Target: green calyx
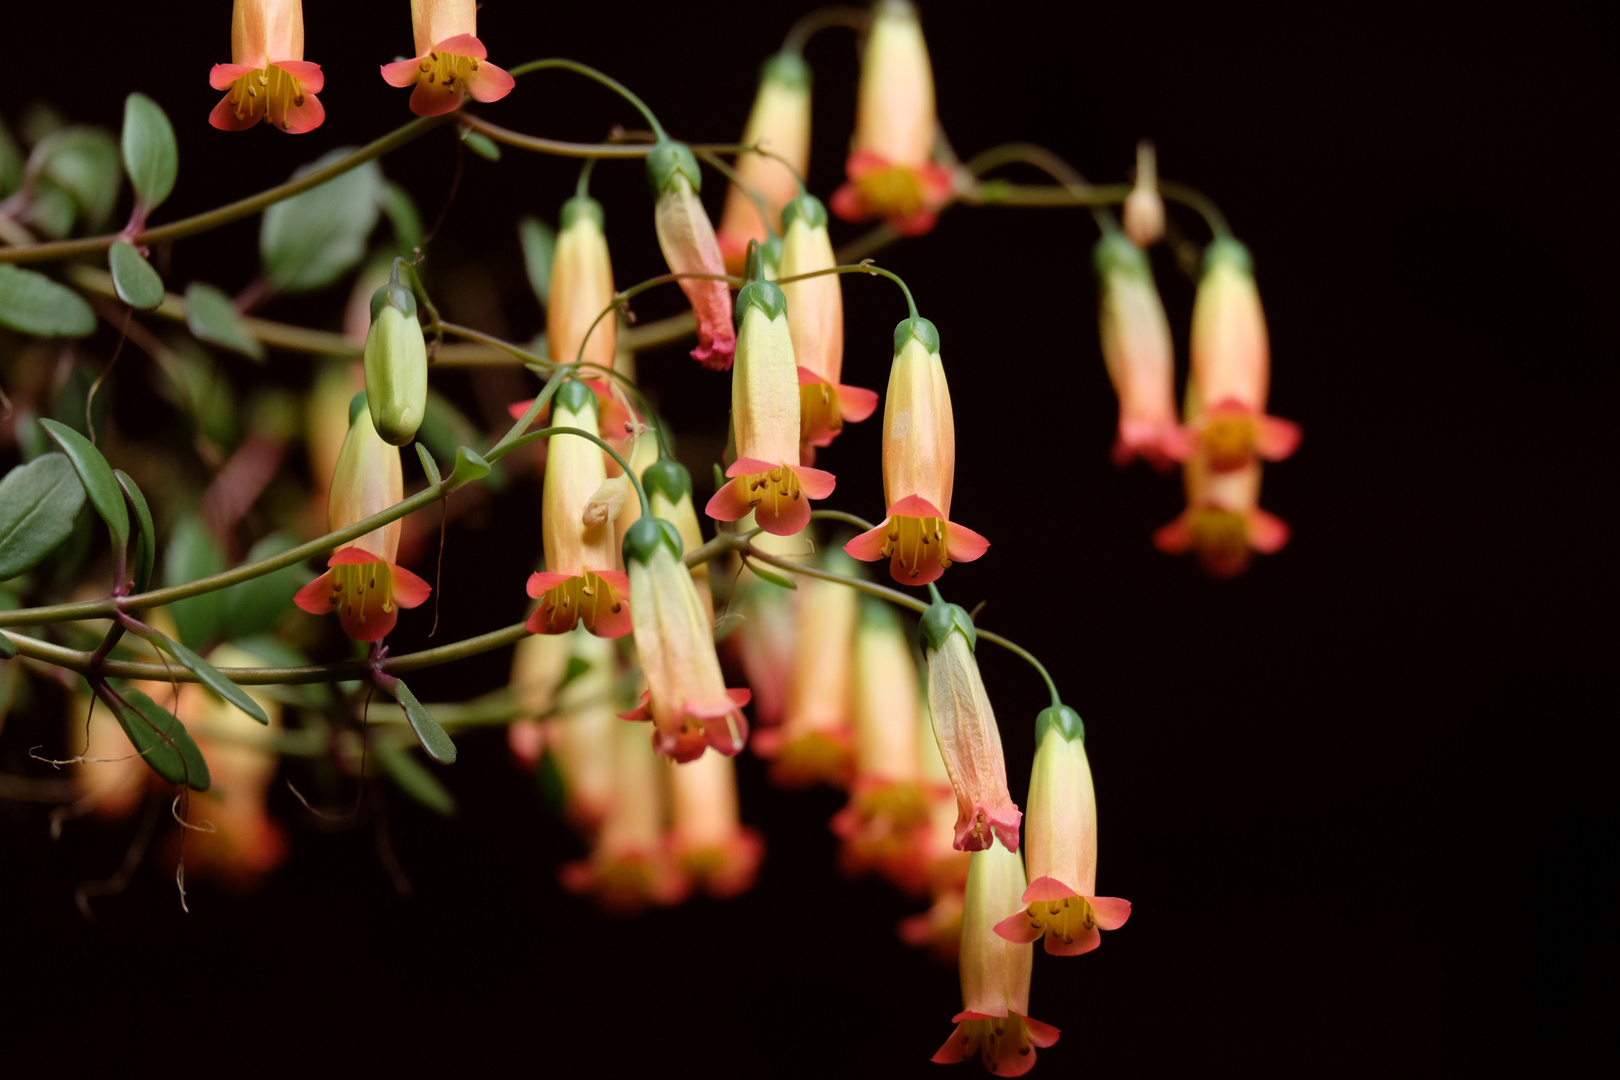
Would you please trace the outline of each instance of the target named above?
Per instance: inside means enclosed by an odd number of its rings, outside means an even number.
[[[595,394],[586,383],[576,379],[571,379],[562,383],[558,388],[553,398],[554,408],[578,414],[588,409],[595,415]]]
[[[656,462],[646,468],[641,477],[643,485],[649,496],[661,495],[672,504],[679,503],[683,497],[690,497],[692,490],[691,478],[687,469],[678,462],[670,458],[660,457]]]
[[[965,609],[958,605],[937,601],[929,606],[921,618],[921,630],[928,648],[935,651],[940,650],[951,633],[960,632],[967,639],[970,650],[976,650],[977,634],[971,618]]]
[[[825,205],[816,197],[808,193],[802,193],[786,204],[781,215],[782,229],[784,233],[789,229],[795,220],[802,220],[807,228],[814,229],[827,227],[828,215]]]
[[[400,283],[395,279],[376,290],[370,302],[370,315],[372,322],[376,321],[385,307],[393,307],[413,321],[417,316],[417,305],[411,290]]]
[[[746,276],[749,282],[738,292],[734,306],[734,318],[739,328],[749,306],[756,306],[772,321],[783,314],[786,306],[785,296],[777,284],[763,278],[763,255],[758,241],[750,240],[747,255]]]
[[[654,145],[646,159],[649,180],[655,199],[674,189],[677,177],[684,176],[695,194],[701,192],[701,176],[696,158],[686,145],[667,139],[663,139]]]
[[[1151,269],[1146,253],[1132,242],[1122,232],[1112,231],[1101,236],[1093,250],[1093,261],[1098,276],[1105,280],[1111,276],[1122,275],[1138,278],[1151,278]]]
[[[760,79],[761,83],[772,82],[794,89],[808,91],[811,84],[811,70],[808,64],[798,52],[784,50],[770,57],[762,66]]]
[[[623,557],[627,566],[634,561],[644,566],[650,565],[660,546],[665,546],[678,560],[683,553],[683,546],[678,533],[671,523],[657,518],[641,517],[627,529],[622,548]]]
[[[598,231],[603,230],[605,221],[602,205],[595,199],[587,195],[576,195],[563,204],[560,216],[560,225],[563,230],[571,229],[582,216],[594,223]]]
[[[914,337],[931,353],[938,353],[940,349],[940,339],[936,328],[932,322],[920,317],[913,317],[900,321],[894,332],[894,351],[896,355],[902,352],[908,341]]]
[[[761,247],[761,253],[763,268],[772,279],[779,271],[783,242],[780,236],[770,236]]]
[[[1219,265],[1226,265],[1243,274],[1253,276],[1253,260],[1248,248],[1244,244],[1230,237],[1214,239],[1205,249],[1202,266],[1202,273],[1207,275]]]
[[[1048,731],[1054,729],[1066,740],[1071,742],[1077,739],[1083,743],[1085,736],[1084,723],[1076,711],[1066,705],[1054,705],[1042,710],[1036,717],[1035,735],[1037,746],[1044,739]]]
[[[348,412],[348,420],[351,427],[360,413],[368,408],[367,394],[362,390],[351,399]]]

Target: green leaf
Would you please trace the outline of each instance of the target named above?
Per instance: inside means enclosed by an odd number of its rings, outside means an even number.
[[[263,345],[248,334],[234,305],[227,295],[215,287],[200,282],[191,284],[186,293],[188,327],[198,339],[231,349],[258,361],[263,361],[265,354]]]
[[[165,290],[160,276],[134,246],[124,241],[116,241],[109,250],[109,264],[115,289],[120,299],[136,310],[150,310],[160,306],[165,296]]]
[[[0,324],[37,337],[83,337],[92,333],[96,325],[95,315],[88,303],[74,291],[39,273],[4,263],[0,268]]]
[[[446,397],[430,387],[424,417],[416,438],[438,459],[454,460],[459,446],[468,444],[481,438],[483,432]],[[492,466],[488,482],[491,491],[502,490],[507,478],[502,467],[497,464]]]
[[[176,521],[166,549],[163,570],[164,586],[180,585],[222,572],[226,568],[224,555],[204,525],[194,516],[185,516]],[[195,648],[205,647],[217,637],[224,613],[223,592],[215,591],[175,601],[169,608],[181,641]]]
[[[575,680],[588,672],[591,667],[590,663],[581,657],[572,656],[568,659],[564,674],[553,693],[559,692]]]
[[[449,765],[456,760],[457,753],[455,745],[439,724],[427,711],[402,680],[395,679],[392,692],[405,712],[408,720],[424,748],[430,757],[441,764]]]
[[[72,196],[84,225],[93,232],[104,226],[111,215],[121,181],[121,170],[117,145],[109,133],[101,129],[75,126],[54,133],[34,147],[32,158],[40,176],[53,181]]]
[[[156,633],[154,643],[198,676],[200,682],[258,722],[268,726],[269,719],[260,706],[248,694],[195,652],[178,642],[173,641],[160,633]]]
[[[491,139],[481,133],[466,129],[462,135],[462,139],[469,150],[490,161],[499,161],[501,157],[500,147]]]
[[[332,283],[354,267],[364,258],[366,240],[377,223],[384,185],[381,170],[374,161],[367,162],[318,187],[271,206],[264,212],[260,240],[261,256],[269,276],[284,292],[311,291]],[[352,148],[338,148],[293,173],[295,180],[352,154]]]
[[[116,704],[113,711],[120,724],[149,767],[167,782],[188,784],[194,790],[207,791],[211,784],[208,767],[197,745],[179,719],[141,691],[129,690],[122,694],[128,706]]]
[[[457,814],[456,802],[446,787],[405,749],[388,742],[379,741],[375,747],[376,756],[384,771],[403,792],[428,809],[447,817]]]
[[[548,225],[534,217],[525,217],[519,221],[519,235],[522,247],[528,279],[535,294],[543,307],[549,303],[552,268],[555,254],[556,232]]]
[[[459,487],[467,483],[481,479],[489,474],[492,467],[482,456],[463,445],[457,448],[456,461],[451,480]]]
[[[114,552],[121,553],[127,548],[130,529],[129,514],[122,491],[110,465],[90,441],[68,426],[55,420],[41,419],[41,424],[71,462],[93,507],[108,525]]]
[[[132,478],[122,470],[114,470],[114,474],[128,501],[134,510],[137,529],[135,562],[134,593],[145,592],[149,587],[155,560],[155,531],[149,507],[142,493]]]
[[[421,442],[416,442],[414,445],[429,483],[436,486],[441,483],[441,475],[435,460],[433,456]]]
[[[173,128],[163,109],[152,99],[141,93],[131,93],[126,100],[121,142],[123,163],[132,185],[146,212],[154,210],[169,197],[175,184],[178,166],[178,149]]]
[[[50,453],[11,470],[0,482],[0,580],[14,577],[35,567],[71,535],[75,518],[84,501],[84,490],[71,463],[62,454]]]
[[[57,240],[65,238],[72,232],[74,220],[77,214],[77,207],[72,195],[60,186],[45,178],[38,178],[33,189],[33,195],[29,205],[29,217],[36,230],[48,239]]]
[[[382,210],[388,218],[395,234],[398,255],[409,259],[422,243],[424,234],[419,214],[411,197],[401,185],[391,181],[384,185],[382,196]]]
[[[787,589],[797,589],[796,583],[784,576],[766,569],[756,561],[750,561],[745,558],[745,563],[750,571],[766,582]]]
[[[294,594],[314,576],[300,563],[239,583],[220,592],[220,635],[224,640],[235,641],[266,631],[276,624],[292,607]],[[296,546],[299,541],[287,534],[278,532],[263,538],[245,556],[244,563],[252,563],[276,556]]]
[[[14,658],[18,652],[18,647],[7,634],[0,633],[0,660],[8,660]]]

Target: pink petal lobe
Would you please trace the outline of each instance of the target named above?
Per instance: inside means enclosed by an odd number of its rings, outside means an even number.
[[[937,211],[924,208],[907,217],[889,219],[889,223],[899,235],[907,237],[921,236],[933,230],[937,222]]]
[[[251,113],[242,117],[238,117],[228,94],[212,110],[209,117],[209,124],[218,130],[235,131],[247,130],[259,122],[260,117]]]
[[[1038,926],[1032,926],[1027,911],[1021,910],[995,924],[993,928],[996,934],[1009,941],[1024,944],[1031,943],[1042,936],[1044,930]]]
[[[930,517],[941,518],[945,516],[932,502],[916,495],[908,495],[898,500],[889,507],[886,512],[888,516],[926,518]]]
[[[945,567],[936,559],[927,559],[919,561],[914,571],[905,565],[903,553],[897,549],[891,560],[891,576],[897,583],[921,587],[938,580],[943,574]]]
[[[1023,894],[1022,899],[1025,904],[1040,902],[1058,901],[1079,896],[1077,892],[1062,882],[1052,877],[1042,875],[1029,884]]]
[[[798,478],[805,495],[811,500],[821,500],[830,496],[835,488],[837,480],[831,472],[803,466],[790,466]]]
[[[1078,956],[1097,949],[1101,943],[1101,934],[1095,926],[1080,931],[1074,935],[1071,941],[1065,942],[1054,933],[1047,933],[1043,946],[1048,954],[1058,956]]]
[[[745,517],[751,508],[746,494],[747,490],[745,478],[739,477],[719,488],[705,506],[705,515],[719,521],[735,521]]]
[[[749,457],[739,457],[727,470],[725,475],[729,477],[737,477],[766,472],[779,466],[770,462]]]
[[[425,602],[431,594],[432,588],[424,579],[409,570],[396,565],[392,568],[393,586],[393,597],[400,608],[416,608]]]
[[[1184,554],[1193,547],[1194,539],[1191,527],[1191,512],[1187,511],[1177,518],[1154,532],[1152,541],[1159,550],[1171,554]]]
[[[769,498],[752,507],[758,525],[767,532],[779,536],[792,536],[804,529],[811,519],[811,509],[808,498],[790,499],[786,500]]]
[[[961,1036],[961,1025],[959,1022],[956,1027],[946,1041],[930,1059],[933,1063],[957,1063],[963,1061],[967,1054],[967,1046]]]
[[[844,420],[848,422],[860,422],[872,415],[880,401],[879,393],[868,389],[839,383],[835,388],[839,401],[840,411]]]
[[[829,201],[829,207],[836,216],[845,221],[858,222],[870,219],[874,215],[853,183],[845,183],[835,190]]]
[[[379,563],[384,561],[373,553],[355,545],[350,545],[339,550],[328,559],[328,566],[345,565],[362,565],[370,563]]]
[[[640,701],[637,706],[628,712],[617,714],[618,718],[629,721],[645,721],[651,719],[650,704],[650,693],[644,692]]]
[[[526,587],[527,594],[532,598],[538,598],[569,579],[570,575],[550,572],[536,572],[531,574]]]
[[[1039,1048],[1046,1048],[1056,1044],[1062,1032],[1056,1027],[1026,1016],[1024,1021],[1032,1043]]]
[[[480,60],[487,59],[487,49],[478,37],[471,34],[461,34],[439,41],[434,48],[434,52],[446,52],[454,55],[467,56]]]
[[[853,181],[857,181],[874,172],[888,168],[890,163],[885,157],[871,150],[862,150],[852,153],[846,162],[846,176]]]
[[[1261,416],[1258,423],[1256,452],[1266,461],[1279,461],[1291,456],[1297,448],[1302,438],[1302,431],[1299,425],[1291,421],[1269,416]]]
[[[740,708],[748,705],[752,699],[752,690],[745,688],[728,688],[726,692],[736,707]]]
[[[1131,915],[1131,901],[1115,897],[1091,897],[1087,900],[1091,906],[1099,928],[1105,930],[1114,930],[1124,925]]]
[[[228,90],[234,81],[257,70],[246,65],[221,63],[215,65],[211,68],[209,77],[211,87],[216,90]]]
[[[333,607],[330,570],[307,584],[296,593],[294,599],[295,605],[310,614],[325,614],[330,612]]]
[[[420,65],[422,58],[418,57],[386,64],[381,66],[381,75],[386,82],[397,88],[405,88],[415,84],[421,74]]]
[[[974,531],[954,522],[948,522],[945,529],[947,549],[947,553],[952,562],[963,562],[974,561],[983,555],[990,545],[988,540]]]
[[[509,94],[515,87],[515,80],[506,70],[484,61],[468,79],[466,84],[467,92],[477,101],[486,103],[500,100]]]
[[[463,102],[464,94],[460,88],[447,92],[442,87],[419,80],[410,100],[410,107],[416,115],[427,117],[449,114],[459,108]]]
[[[299,134],[306,133],[321,126],[325,119],[325,109],[314,92],[306,92],[302,104],[294,104],[284,117],[280,130],[290,134]]]
[[[1291,533],[1289,526],[1279,518],[1263,510],[1257,508],[1248,512],[1247,519],[1248,536],[1250,545],[1254,550],[1263,554],[1272,554],[1282,549],[1288,543]]]
[[[845,544],[844,551],[853,558],[863,561],[876,561],[882,558],[882,549],[886,540],[886,532],[888,525],[888,518],[874,528],[857,536]]]
[[[306,93],[320,93],[324,87],[324,74],[321,67],[318,63],[299,60],[272,60],[271,66],[279,67],[301,82]]]

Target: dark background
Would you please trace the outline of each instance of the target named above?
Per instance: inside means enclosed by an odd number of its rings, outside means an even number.
[[[881,253],[940,328],[959,418],[955,517],[993,540],[990,555],[947,576],[947,595],[1041,654],[1086,720],[1106,835],[1099,888],[1134,900],[1133,920],[1084,961],[1037,958],[1031,1013],[1064,1029],[1036,1075],[1595,1073],[1612,1029],[1613,578],[1600,554],[1613,537],[1614,271],[1613,66],[1594,6],[1534,5],[1506,21],[1405,7],[1074,6],[924,4],[943,124],[961,155],[1016,138],[1044,142],[1097,181],[1123,179],[1139,136],[1158,140],[1162,174],[1212,194],[1254,253],[1274,346],[1272,412],[1303,423],[1301,452],[1267,472],[1264,503],[1294,526],[1293,544],[1232,582],[1212,582],[1147,541],[1182,505],[1177,480],[1108,464],[1115,409],[1096,343],[1090,219],[1074,211],[954,208],[931,235]],[[391,833],[416,895],[398,899],[367,831],[317,831],[279,786],[271,809],[292,825],[293,857],[260,894],[240,900],[198,885],[183,916],[165,870],[150,864],[87,926],[72,906],[73,887],[116,866],[129,832],[83,821],[51,844],[39,808],[6,806],[0,862],[0,1052],[46,1074],[115,1063],[126,1069],[305,1073],[703,1070],[717,1075],[941,1075],[928,1061],[959,1005],[955,975],[895,939],[894,922],[919,908],[874,881],[841,880],[826,822],[839,798],[774,791],[751,755],[740,759],[745,814],[769,843],[759,885],[744,897],[609,921],[555,885],[555,866],[580,850],[510,763],[499,735],[464,736],[462,760],[446,774],[463,814],[447,823],[390,793]],[[307,136],[212,131],[207,66],[228,59],[228,4],[109,5],[65,23],[63,5],[7,10],[7,33],[58,76],[0,83],[6,116],[39,95],[75,118],[117,128],[126,91],[147,91],[175,118],[184,168],[160,223],[260,190],[331,147],[365,141],[407,118],[406,98],[374,73],[411,43],[405,3],[309,3],[307,57],[325,66],[327,125]],[[759,64],[795,16],[764,5],[537,5],[489,0],[478,27],[497,64],[561,54],[604,67],[642,93],[678,137],[727,142],[741,133]],[[511,225],[523,211],[551,216],[573,187],[574,165],[509,151],[498,165],[471,158],[435,253],[454,302],[518,338],[540,327]],[[480,533],[452,529],[443,589],[449,632],[474,633],[521,617],[517,581],[538,543],[537,510],[512,506]],[[544,72],[480,114],[523,131],[588,141],[634,116],[586,82]],[[856,69],[848,32],[831,31],[808,49],[818,82],[811,187],[825,198],[840,179]],[[620,285],[661,272],[640,167],[607,163],[597,173]],[[900,301],[886,285],[850,280],[846,381],[881,387]],[[1014,794],[1021,799],[1041,686],[1016,658],[985,647],[980,659],[1006,735]],[[642,357],[642,371],[680,427],[718,431],[726,384],[669,349]],[[175,246],[169,286],[200,277],[239,290],[255,273],[256,221]],[[841,480],[834,506],[878,515],[877,422],[848,433],[824,459]],[[444,132],[384,161],[432,219],[450,183],[454,141]],[[503,680],[505,653],[419,679],[424,700]],[[1159,276],[1183,357],[1192,285],[1162,256]],[[336,294],[270,304],[266,316],[333,325]],[[636,304],[643,319],[679,310],[674,291]],[[271,376],[299,386],[305,360],[280,356]],[[470,403],[479,396],[459,374],[444,385]],[[701,484],[707,442],[688,441]],[[395,648],[425,641],[407,619]]]

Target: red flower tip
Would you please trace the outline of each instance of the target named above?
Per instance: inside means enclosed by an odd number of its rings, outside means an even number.
[[[311,614],[325,614],[337,609],[344,632],[356,640],[372,642],[383,639],[396,625],[399,608],[414,608],[423,604],[431,593],[431,586],[411,571],[390,563],[359,547],[351,546],[340,550],[330,558],[328,571],[301,589],[293,599],[297,606]]]
[[[1034,1067],[1036,1057],[1035,1049],[1053,1046],[1060,1036],[1060,1029],[1014,1012],[1001,1016],[964,1011],[952,1018],[957,1026],[945,1043],[930,1059],[937,1063],[956,1063],[978,1053],[985,1068],[997,1076],[1022,1076]]]

